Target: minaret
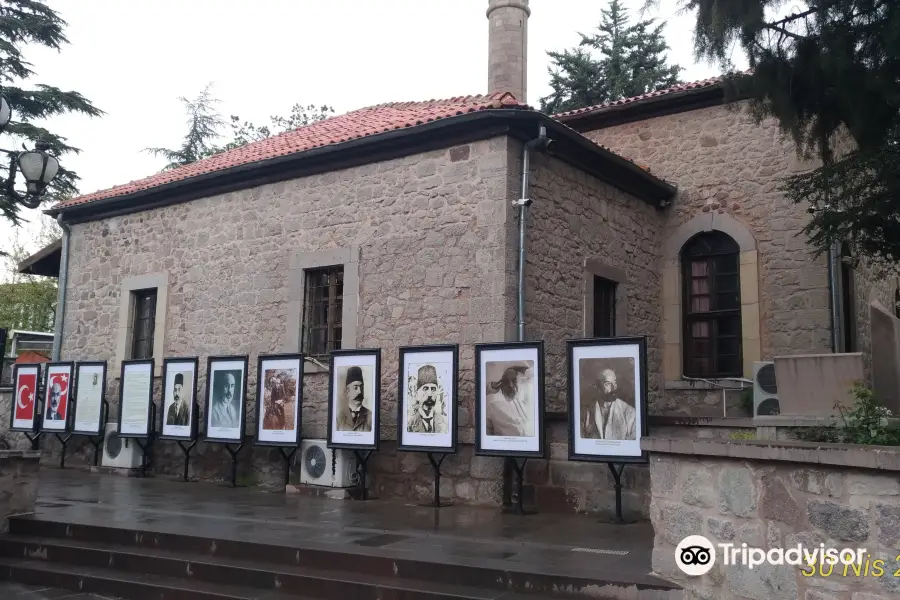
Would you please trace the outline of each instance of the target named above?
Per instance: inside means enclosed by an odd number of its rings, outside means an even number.
[[[489,48],[488,93],[499,91],[510,92],[522,103],[526,103],[527,79],[527,22],[531,12],[527,0],[489,0],[487,15],[489,22]]]

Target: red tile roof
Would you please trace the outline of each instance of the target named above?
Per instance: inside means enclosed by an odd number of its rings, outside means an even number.
[[[64,201],[55,205],[54,210],[125,195],[205,174],[281,156],[288,155],[390,131],[413,127],[441,119],[483,110],[507,108],[531,108],[519,102],[509,93],[498,92],[488,95],[465,96],[447,99],[418,102],[387,103],[357,110],[246,145],[182,167],[158,173],[142,179]]]
[[[554,114],[552,118],[566,121],[573,117],[599,112],[609,108],[637,103],[648,100],[681,92],[685,92],[718,86],[723,82],[723,77],[715,77],[704,80],[680,84],[667,88],[632,97],[621,99],[592,106]]]

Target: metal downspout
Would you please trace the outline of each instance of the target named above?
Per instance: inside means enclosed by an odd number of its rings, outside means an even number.
[[[525,249],[527,208],[533,202],[529,197],[530,157],[532,151],[545,151],[551,141],[547,135],[545,126],[540,125],[538,137],[526,143],[523,148],[521,193],[519,199],[512,203],[519,208],[518,222],[518,271],[517,294],[517,324],[516,341],[525,341],[525,264],[526,260]],[[504,463],[503,484],[503,504],[508,507],[512,502],[512,476],[513,470],[512,459],[507,458]]]
[[[835,241],[831,243],[828,253],[828,280],[831,312],[832,346],[832,351],[836,353],[844,352],[843,311],[841,271],[841,244]]]
[[[63,216],[61,214],[57,216],[57,221],[63,232],[61,247],[60,266],[58,282],[58,289],[57,308],[55,318],[52,357],[53,361],[60,361],[66,302],[70,228],[63,220]]]

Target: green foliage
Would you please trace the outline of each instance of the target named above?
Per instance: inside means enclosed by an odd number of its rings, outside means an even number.
[[[169,162],[163,170],[175,168],[288,131],[325,119],[334,113],[334,109],[326,105],[320,106],[295,104],[287,117],[275,116],[270,117],[271,124],[260,126],[232,115],[227,123],[230,128],[230,140],[221,146],[217,143],[222,137],[220,130],[227,124],[214,106],[220,101],[212,97],[210,91],[212,84],[208,84],[193,102],[183,97],[178,98],[185,106],[188,117],[187,122],[188,130],[180,147],[176,149],[158,148],[149,148],[145,151],[166,158]]]
[[[611,0],[608,8],[601,10],[602,18],[596,32],[590,35],[580,34],[581,40],[577,47],[559,52],[548,52],[552,64],[548,68],[552,93],[540,100],[542,111],[551,114],[598,104],[626,97],[635,96],[676,84],[681,67],[667,64],[667,47],[662,32],[664,24],[654,25],[653,20],[642,20],[630,25],[628,13],[619,0]]]
[[[144,150],[156,156],[161,156],[170,162],[163,169],[167,170],[195,162],[213,153],[214,146],[212,142],[219,137],[219,130],[225,124],[214,105],[220,101],[212,97],[211,92],[212,83],[209,83],[194,100],[189,100],[185,97],[178,98],[185,106],[188,117],[187,122],[188,130],[180,147],[176,149],[170,149],[157,147]]]
[[[756,440],[756,432],[752,430],[747,430],[745,431],[734,431],[729,434],[729,438],[733,440]]]
[[[900,3],[895,0],[809,0],[782,19],[769,17],[785,4],[780,0],[683,0],[682,8],[696,13],[695,48],[698,57],[719,61],[725,70],[731,70],[729,58],[736,43],[746,52],[753,74],[733,74],[729,79],[729,93],[743,91],[750,96],[755,118],[776,117],[782,132],[792,137],[801,156],[819,158],[824,166],[810,173],[794,176],[786,182],[786,192],[793,202],[809,204],[814,217],[806,230],[821,253],[834,240],[849,243],[855,255],[893,261],[900,259],[900,52]]]
[[[65,91],[48,84],[27,84],[35,74],[23,53],[27,45],[38,45],[58,50],[68,41],[64,34],[66,23],[46,2],[35,0],[0,0],[0,84],[12,110],[12,119],[4,133],[11,135],[13,140],[3,146],[2,151],[18,153],[24,143],[30,150],[38,139],[48,141],[55,156],[81,152],[69,143],[66,137],[35,123],[61,114],[78,113],[90,116],[99,116],[104,113],[77,91]],[[66,170],[62,159],[60,170],[46,193],[46,201],[51,202],[58,198],[76,194],[78,177],[73,171]],[[0,216],[18,225],[20,204],[0,185]],[[0,160],[0,176],[5,181],[9,175],[8,160]]]
[[[740,408],[748,414],[753,416],[753,412],[754,408],[753,403],[753,387],[747,387],[740,390]]]
[[[857,382],[852,389],[855,401],[852,407],[846,407],[839,403],[834,406],[839,416],[837,422],[824,426],[801,429],[797,430],[797,437],[802,440],[815,442],[894,446],[900,444],[900,429],[888,422],[892,415],[888,409],[878,403],[874,393],[861,382]]]
[[[57,280],[53,278],[21,274],[17,273],[17,264],[32,254],[21,241],[19,230],[14,235],[11,252],[5,258],[5,282],[0,284],[0,328],[47,332],[53,331],[55,310],[57,301]],[[42,227],[35,240],[35,249],[43,248],[60,238],[60,233],[55,223],[45,216],[41,223]],[[0,349],[4,355],[7,349]]]

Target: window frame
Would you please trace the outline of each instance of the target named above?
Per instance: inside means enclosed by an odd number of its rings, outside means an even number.
[[[329,359],[331,350],[339,350],[343,347],[342,338],[344,323],[343,316],[346,270],[343,264],[312,267],[303,270],[303,284],[304,292],[300,331],[301,353],[321,361]],[[318,302],[312,296],[315,291],[328,288],[327,300],[327,313],[325,327],[314,325],[311,320],[314,315],[314,304]],[[314,352],[310,346],[312,342],[311,333],[315,330],[324,330],[324,352]],[[325,273],[329,276],[327,286],[317,286],[311,285],[311,278]],[[333,274],[338,276],[332,280]]]
[[[714,230],[698,233],[687,240],[679,252],[679,268],[681,276],[682,372],[684,376],[690,378],[713,379],[743,377],[743,324],[742,319],[740,247],[734,239],[724,232]],[[706,295],[710,300],[709,308],[702,312],[692,312],[692,300],[693,264],[701,260],[706,263],[709,285]],[[710,364],[706,372],[692,368],[697,357],[692,351],[692,325],[697,322],[708,322],[710,329],[708,338],[710,346],[707,356]],[[727,319],[733,319],[735,324],[735,335],[724,336],[737,340],[737,353],[734,359],[734,369],[722,369],[719,365],[722,355],[718,347],[721,323]],[[736,308],[717,309],[720,277],[736,277]],[[720,248],[704,254],[691,254],[692,247],[704,238],[717,238]],[[726,273],[717,272],[717,260],[724,256],[733,257],[734,270]]]
[[[132,333],[130,347],[130,360],[150,359],[154,358],[154,341],[156,330],[156,323],[157,307],[159,300],[159,290],[155,288],[146,288],[131,291],[132,302],[131,327]],[[152,304],[147,315],[142,314],[147,308],[141,303],[148,300],[152,297]],[[138,348],[139,344],[146,344],[148,352],[143,355],[139,355]],[[139,332],[145,332],[147,336],[141,335],[139,338]],[[149,323],[145,330],[144,323]]]
[[[593,288],[593,314],[592,331],[593,337],[615,337],[617,329],[617,297],[619,283],[611,279],[594,274],[592,282]],[[608,332],[604,333],[600,331],[600,321],[605,322]],[[601,307],[606,310],[607,314],[601,314]]]

